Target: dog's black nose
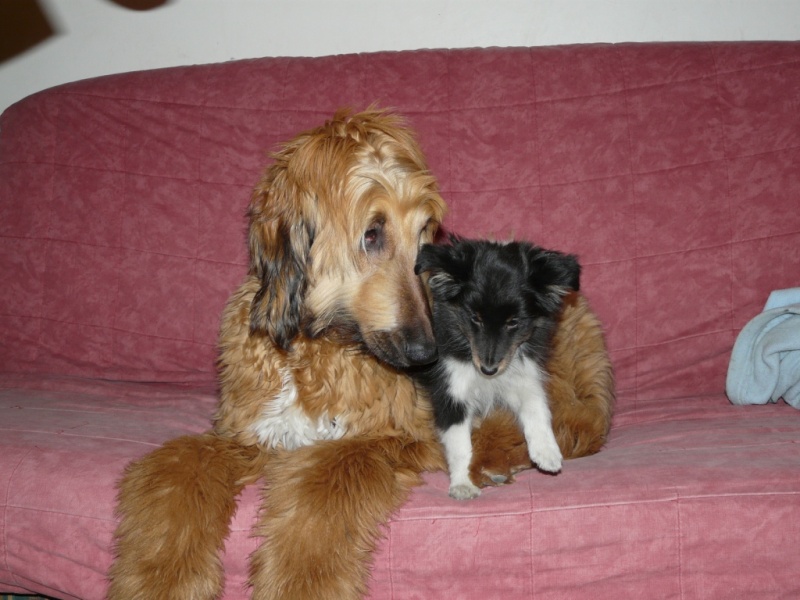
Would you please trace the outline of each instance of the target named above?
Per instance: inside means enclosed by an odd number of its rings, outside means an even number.
[[[416,342],[406,343],[405,352],[407,358],[411,364],[419,364],[417,365],[427,364],[434,361],[437,356],[437,349],[435,344],[429,344]]]
[[[437,348],[434,340],[430,339],[424,335],[406,335],[403,345],[403,350],[407,360],[412,365],[421,365],[433,362],[437,356]]]
[[[480,369],[483,374],[490,377],[494,375],[498,372],[498,366],[488,367],[484,365],[481,365]]]

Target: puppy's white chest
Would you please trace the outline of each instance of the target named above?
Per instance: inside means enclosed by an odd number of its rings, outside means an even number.
[[[535,395],[542,385],[543,375],[534,361],[518,355],[503,373],[490,379],[479,373],[472,363],[449,358],[444,361],[449,380],[449,388],[452,398],[466,406],[471,415],[485,414],[496,402],[507,404],[515,409],[528,396]]]
[[[324,414],[313,420],[297,402],[298,392],[292,373],[287,369],[281,369],[282,387],[278,395],[267,404],[261,416],[253,426],[253,430],[261,444],[270,448],[282,447],[290,450],[313,444],[317,441],[339,439],[345,435],[346,428],[342,419]]]

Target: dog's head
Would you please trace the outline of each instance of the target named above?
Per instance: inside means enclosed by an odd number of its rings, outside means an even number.
[[[456,353],[459,343],[478,371],[489,377],[503,373],[521,345],[526,343],[531,353],[537,360],[546,357],[550,339],[566,294],[579,289],[580,266],[575,256],[547,250],[526,243],[514,242],[503,244],[485,241],[472,241],[451,237],[449,245],[425,245],[419,254],[415,272],[429,274],[428,282],[434,301],[434,310],[438,335],[440,330]]]
[[[398,117],[375,109],[356,114],[340,111],[327,124],[297,136],[281,150],[255,190],[249,210],[250,227],[249,236],[251,271],[262,283],[250,310],[251,332],[266,334],[276,345],[288,351],[299,332],[309,336],[332,335],[345,342],[362,344],[367,350],[392,366],[401,367],[433,361],[436,351],[425,290],[413,269],[420,246],[433,240],[446,208],[415,138]]]

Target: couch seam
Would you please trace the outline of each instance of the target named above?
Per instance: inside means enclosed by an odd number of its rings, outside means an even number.
[[[198,337],[198,305],[200,304],[198,279],[199,271],[200,213],[201,196],[197,191],[200,180],[202,156],[198,152],[195,158],[195,167],[194,180],[191,184],[192,195],[195,203],[194,218],[194,237],[192,263],[192,273],[193,285],[191,315],[191,339],[196,342]],[[201,116],[198,136],[199,140],[209,139],[208,126],[206,117],[208,109],[208,97],[210,92],[211,70],[207,71],[203,87],[204,91],[200,111]]]
[[[108,523],[117,523],[115,518],[96,517],[89,515],[85,515],[76,513],[57,510],[46,510],[24,506],[20,506],[12,505],[11,507],[18,510],[27,511],[52,515],[58,515],[66,517],[74,517],[80,519],[85,519],[90,521],[94,521]]]
[[[790,145],[778,148],[750,153],[740,154],[732,158],[724,156],[724,158],[704,160],[697,162],[681,164],[663,168],[630,171],[634,176],[651,175],[671,172],[676,170],[724,162],[726,160],[738,160],[762,157],[784,152],[800,151],[800,145]],[[8,160],[0,163],[4,165],[37,165],[80,169],[130,175],[155,179],[163,179],[182,182],[192,182],[192,180],[184,177],[140,172],[132,170],[81,165],[73,165],[53,160],[52,162],[19,160]],[[570,180],[551,182],[541,184],[547,187],[554,187],[596,182],[629,176],[624,174],[607,175]],[[529,188],[533,189],[534,185],[515,185],[517,186],[497,187],[475,189],[451,190],[456,193],[493,192]],[[249,184],[200,178],[197,182],[206,184],[238,187],[248,190],[253,187]],[[408,111],[409,116],[417,113],[414,111]]]
[[[643,500],[615,501],[581,504],[533,509],[482,513],[478,515],[472,514],[447,514],[425,515],[410,517],[393,517],[396,522],[408,522],[438,520],[459,520],[481,518],[502,518],[510,516],[518,516],[533,513],[548,513],[590,509],[602,507],[613,507],[652,504],[674,503],[676,499],[674,493],[665,493],[664,497]],[[702,500],[724,498],[767,497],[800,496],[800,489],[795,491],[767,492],[730,492],[715,494],[691,494],[682,496],[681,500]]]
[[[685,596],[684,589],[683,566],[683,527],[681,515],[681,498],[679,490],[676,487],[675,492],[677,525],[678,577],[678,579],[680,597],[682,600]]]
[[[45,283],[47,279],[48,271],[51,267],[51,261],[47,259],[51,250],[51,246],[49,242],[42,250],[44,262],[40,278],[41,290],[39,295],[38,318],[38,324],[39,328],[36,336],[35,363],[41,361],[44,344],[43,339],[45,335],[44,321],[45,315],[44,307],[45,289]],[[49,202],[55,204],[56,178],[56,159],[61,127],[60,119],[62,110],[61,105],[57,103],[53,117],[53,128],[51,164],[49,169],[51,176],[49,195]],[[48,218],[45,232],[49,239],[53,226],[53,217],[51,211],[47,211]]]
[[[143,98],[126,95],[122,96],[86,91],[64,89],[54,93],[65,95],[89,97],[107,100],[137,102],[182,107],[201,107],[201,104],[186,102]],[[274,112],[287,111],[299,113],[319,112],[314,109],[308,108],[269,108],[238,106],[223,104],[206,104],[209,108],[218,109],[258,111],[270,111]],[[798,60],[783,61],[744,68],[725,70],[721,72],[727,74],[739,74],[755,72],[800,64]],[[700,75],[691,77],[679,78],[665,82],[651,83],[633,86],[630,90],[645,90],[673,84],[689,83],[708,78],[714,75]],[[544,102],[567,100],[575,100],[601,96],[612,95],[621,91],[613,91],[604,93],[583,94],[554,98]],[[497,49],[508,51],[526,49],[530,51],[537,50],[539,46],[521,46]],[[453,49],[442,48],[418,51],[434,53],[441,52],[449,54]],[[201,68],[208,65],[180,65],[172,68],[179,69],[197,67]],[[494,105],[491,107],[510,107],[518,105],[511,103],[507,105]],[[360,57],[379,52],[355,53]],[[309,57],[283,57],[290,59],[305,58]],[[455,50],[468,50],[468,48],[459,48]],[[619,46],[623,44],[612,44],[612,46]],[[404,52],[416,52],[413,50],[408,50]],[[788,40],[789,44],[795,40]],[[719,42],[720,46],[726,42]],[[780,44],[779,40],[773,43]],[[326,58],[324,57],[310,57],[314,58]],[[219,63],[208,63],[212,65]]]
[[[445,55],[445,60],[447,83],[447,140],[447,180],[450,187],[447,194],[452,194],[455,187],[455,179],[453,171],[452,149],[453,129],[453,108],[452,103],[453,99],[452,86],[451,59],[453,54],[449,49]]]
[[[145,333],[127,328],[121,327],[115,325],[109,326],[77,322],[73,320],[68,320],[43,317],[37,317],[41,322],[48,322],[102,330],[118,333],[124,333],[131,334],[148,338],[185,343],[189,343],[201,347],[212,347],[216,346],[216,342],[203,342],[190,338],[186,338],[163,336],[149,333]],[[6,314],[0,313],[0,316],[31,318],[37,318],[23,315]]]
[[[529,559],[530,563],[529,572],[529,586],[531,600],[535,599],[535,562],[534,558],[535,554],[534,549],[534,537],[533,533],[534,525],[534,495],[530,485],[529,484],[528,490],[530,506],[529,517],[529,526],[528,530],[529,534]]]
[[[543,146],[541,141],[540,122],[540,101],[538,95],[536,72],[532,53],[532,49],[529,49],[528,56],[531,81],[531,88],[533,92],[533,97],[532,101],[529,105],[532,111],[531,117],[533,124],[534,140],[536,156],[536,176],[537,180],[536,189],[538,195],[539,211],[539,222],[541,229],[541,235],[543,235],[545,230],[544,216],[545,214],[542,175],[542,160]]]
[[[140,253],[145,255],[172,258],[195,260],[198,262],[227,265],[239,267],[247,267],[247,263],[234,262],[229,260],[223,260],[201,257],[193,257],[183,253],[173,253],[156,251],[127,246],[117,246],[80,241],[56,238],[48,236],[40,236],[28,237],[12,235],[3,235],[0,239],[30,240],[44,242],[53,242],[63,244],[106,250],[116,250]],[[771,238],[776,236],[767,236]]]
[[[637,225],[636,194],[634,184],[634,177],[632,156],[633,152],[633,143],[631,129],[631,116],[630,112],[631,100],[631,92],[628,87],[625,64],[621,55],[615,52],[616,59],[620,64],[619,70],[622,81],[622,92],[625,108],[625,116],[628,144],[628,171],[627,176],[630,192],[631,210],[634,242],[633,243],[634,255],[630,258],[633,270],[634,302],[633,316],[634,320],[634,346],[635,366],[633,372],[634,389],[633,398],[633,409],[638,408],[639,400],[640,339],[639,314],[639,259],[639,233]]]
[[[121,290],[123,255],[129,251],[121,242],[123,238],[122,231],[123,218],[121,213],[118,214],[116,241],[118,241],[118,246],[112,246],[117,252],[116,260],[117,264],[115,271],[116,277],[114,284],[114,291],[113,296],[116,307],[121,306]],[[122,164],[125,172],[121,175],[122,180],[121,187],[122,201],[126,203],[129,190],[129,178],[131,174],[128,169],[130,157],[130,149],[131,127],[126,125],[124,128],[124,150],[122,158]],[[118,308],[113,313],[111,324],[111,328],[110,353],[113,358],[118,356],[120,344],[119,344],[117,324],[120,313]]]
[[[719,115],[720,131],[726,180],[726,195],[729,233],[728,231],[729,285],[729,303],[728,330],[732,333],[735,329],[734,276],[734,237],[732,194],[730,164],[733,159],[730,156],[726,141],[726,133],[724,117],[722,110],[722,94],[717,61],[716,50],[712,45],[711,52],[714,69],[714,74],[717,97],[717,104],[716,108]]]
[[[3,235],[0,239],[34,240],[84,246],[102,249],[114,249],[125,250],[150,255],[174,258],[189,259],[194,258],[186,254],[159,252],[151,250],[125,246],[112,246],[72,240],[39,236],[33,237],[10,235]],[[587,265],[609,265],[634,260],[678,255],[697,251],[717,249],[731,245],[731,241],[715,244],[703,244],[692,248],[644,254],[639,256],[588,262],[583,263]],[[800,231],[789,231],[779,234],[737,238],[736,243],[761,241],[766,240],[773,240],[797,235]],[[202,262],[240,267],[247,267],[246,263],[233,262],[228,260],[219,260],[211,258],[197,257],[198,262]],[[469,193],[461,191],[456,193]]]
[[[527,55],[528,59],[533,97],[530,105],[532,112],[531,116],[536,156],[537,199],[539,206],[539,219],[540,235],[544,236],[545,228],[544,216],[545,212],[542,179],[542,154],[544,150],[541,139],[540,124],[540,105],[537,87],[535,62],[533,56],[533,48],[529,48]],[[529,501],[530,505],[529,524],[529,598],[533,600],[536,596],[535,555],[533,530],[534,526],[534,497],[533,490],[528,486]]]
[[[21,457],[9,476],[5,497],[5,508],[3,518],[3,552],[4,550],[3,562],[5,570],[10,573],[14,579],[15,585],[20,585],[19,579],[13,572],[10,567],[9,562],[8,535],[8,515],[10,504],[10,494],[12,487],[12,481],[19,468],[28,456],[34,451],[32,447]]]
[[[392,532],[392,523],[390,522],[388,526],[389,561],[389,582],[390,600],[395,599],[394,582],[395,561],[394,550],[394,536]]]
[[[75,438],[91,440],[98,440],[116,442],[121,442],[155,448],[162,446],[157,443],[119,437],[80,434],[63,432],[59,432],[55,435],[53,431],[30,429],[12,430],[16,433],[29,433],[40,434],[48,436],[56,435],[65,438]],[[26,507],[14,505],[14,508],[25,509]],[[49,512],[61,512],[59,511],[46,511]]]

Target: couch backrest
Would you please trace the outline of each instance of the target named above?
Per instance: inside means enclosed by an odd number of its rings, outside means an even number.
[[[382,53],[318,58],[271,58],[125,74],[74,83],[37,94],[7,110],[0,126],[0,371],[45,371],[111,379],[212,381],[219,316],[226,297],[246,273],[245,210],[251,189],[277,143],[325,120],[342,104],[361,109],[373,103],[396,108],[414,125],[451,209],[447,228],[469,236],[516,237],[579,254],[584,266],[583,288],[604,322],[619,381],[621,409],[671,397],[722,392],[729,353],[738,330],[760,309],[770,289],[798,285],[800,270],[800,43],[724,43],[616,45]]]

